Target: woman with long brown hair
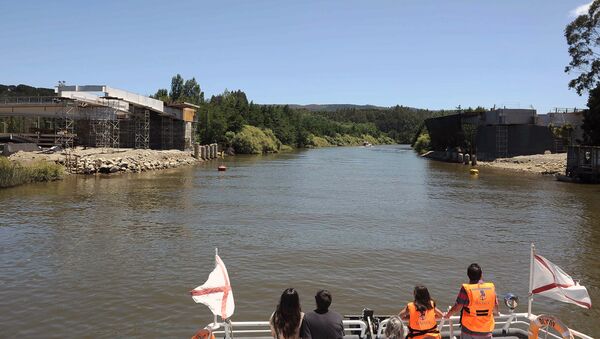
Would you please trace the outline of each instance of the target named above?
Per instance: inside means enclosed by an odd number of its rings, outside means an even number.
[[[275,312],[273,314],[270,319],[271,331],[272,336],[276,339],[296,339],[300,338],[300,329],[303,320],[304,314],[301,310],[298,292],[293,288],[289,288],[283,291]]]
[[[403,320],[408,320],[408,328],[409,332],[406,338],[415,339],[442,339],[437,327],[437,319],[442,318],[443,314],[435,305],[435,301],[431,298],[427,288],[420,285],[415,287],[414,292],[414,301],[408,304],[399,314]]]

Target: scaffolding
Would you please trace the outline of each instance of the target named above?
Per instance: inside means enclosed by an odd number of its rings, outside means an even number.
[[[508,126],[506,125],[498,125],[496,131],[496,157],[499,158],[507,158],[508,156]]]
[[[134,115],[134,133],[135,135],[134,148],[139,149],[149,149],[150,114],[149,110],[145,109],[143,112],[139,112]]]
[[[96,107],[91,108],[90,129],[94,138],[95,147],[117,149],[120,145],[120,122],[117,117],[118,107],[116,101],[108,99],[106,106]]]
[[[0,132],[9,133],[17,133],[24,138],[29,138],[31,142],[46,147],[61,145],[67,149],[80,145],[87,147],[109,148],[132,147],[138,149],[160,148],[165,149],[184,149],[196,141],[197,123],[195,112],[198,107],[187,103],[166,104],[159,100],[102,85],[78,86],[67,86],[60,82],[55,95],[50,97],[21,97],[0,99]]]
[[[75,117],[78,108],[76,102],[69,100],[63,100],[64,105],[61,109],[56,120],[55,133],[59,136],[57,142],[61,146],[66,149],[69,148],[73,148],[74,144],[74,139],[75,135],[74,126]]]

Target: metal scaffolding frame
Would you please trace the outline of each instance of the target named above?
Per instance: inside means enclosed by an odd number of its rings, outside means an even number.
[[[64,148],[73,148],[74,144],[74,139],[75,135],[74,126],[75,117],[78,108],[77,103],[72,100],[63,100],[64,106],[60,111],[56,120],[58,129],[55,134],[59,135],[57,142]]]
[[[134,120],[134,127],[135,139],[134,148],[139,149],[149,149],[150,114],[149,110],[146,109],[142,111],[144,112],[136,113],[133,118]]]
[[[106,106],[90,108],[90,128],[95,138],[94,142],[96,147],[107,148],[119,148],[120,144],[120,122],[117,117],[118,107],[118,102],[114,100],[107,100],[107,104]]]
[[[111,148],[118,149],[120,145],[120,120],[116,119],[112,119],[108,120],[109,130],[110,130],[109,139],[109,144]]]

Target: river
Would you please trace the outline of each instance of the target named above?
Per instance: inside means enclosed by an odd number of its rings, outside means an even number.
[[[0,191],[0,337],[42,336],[47,337],[188,337],[211,320],[209,309],[192,301],[188,291],[203,283],[214,266],[215,246],[228,267],[236,303],[235,320],[267,320],[285,287],[298,288],[304,311],[314,308],[314,292],[324,287],[333,293],[333,309],[345,314],[356,314],[368,306],[378,314],[394,314],[411,299],[414,284],[425,284],[442,309],[451,304],[466,278],[466,267],[473,261],[483,266],[484,278],[495,282],[499,293],[514,292],[522,298],[518,311],[526,312],[530,242],[534,242],[538,251],[587,286],[593,303],[600,303],[600,187],[555,182],[552,178],[482,169],[479,177],[470,176],[467,166],[422,160],[404,145],[367,148],[328,148],[265,156],[238,156],[193,166],[159,172],[105,177],[71,177],[59,182],[27,185]],[[573,305],[536,298],[533,311],[556,314],[570,326],[591,335],[600,334],[600,308],[586,310]],[[229,171],[217,172],[215,168],[223,162]]]

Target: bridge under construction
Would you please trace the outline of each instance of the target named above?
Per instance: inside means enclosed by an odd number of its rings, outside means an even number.
[[[17,97],[0,99],[0,137],[29,142],[46,147],[60,145],[66,148],[77,146],[113,148],[162,149],[177,149],[184,150],[190,148],[195,134],[198,106],[187,103],[170,103],[103,85],[70,86],[60,85],[55,89],[56,95],[49,97]]]

